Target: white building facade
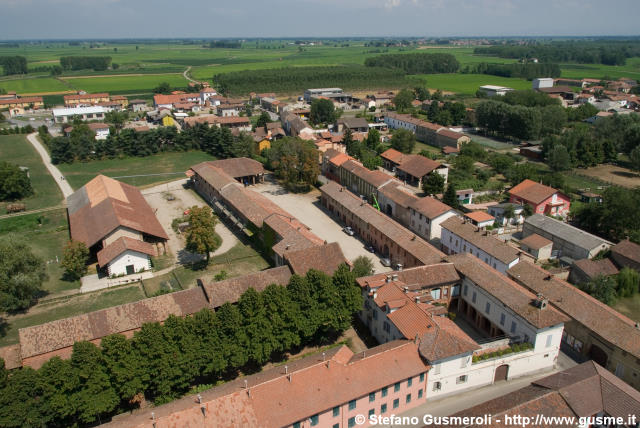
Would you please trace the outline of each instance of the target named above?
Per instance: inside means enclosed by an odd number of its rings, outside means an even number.
[[[131,250],[127,250],[114,258],[107,266],[108,276],[114,276],[129,275],[151,269],[151,264],[150,257],[146,254]]]

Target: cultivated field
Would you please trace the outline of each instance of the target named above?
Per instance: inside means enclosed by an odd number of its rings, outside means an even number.
[[[629,188],[632,188],[640,186],[640,174],[634,172],[628,169],[619,166],[606,164],[602,164],[597,166],[579,170],[576,171],[577,173],[591,177],[610,183]]]

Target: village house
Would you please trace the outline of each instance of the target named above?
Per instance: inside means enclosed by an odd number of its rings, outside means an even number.
[[[197,116],[185,117],[183,120],[183,125],[187,128],[195,126],[197,124],[205,124],[209,126],[223,127],[242,132],[251,132],[252,128],[250,119],[247,117],[234,116],[222,117],[211,114],[206,114]]]
[[[524,261],[509,269],[508,274],[512,279],[532,292],[543,296],[554,307],[571,318],[565,325],[562,341],[562,351],[577,359],[590,359],[610,371],[636,389],[640,389],[640,330],[637,323],[616,311],[610,307],[568,283],[555,277],[543,269],[528,262]]]
[[[593,361],[589,361],[568,369],[534,381],[529,385],[512,392],[450,415],[450,420],[463,422],[449,425],[458,428],[478,427],[477,421],[485,420],[487,425],[493,425],[501,421],[534,421],[542,415],[546,417],[571,418],[566,420],[596,421],[597,419],[612,418],[623,421],[628,421],[630,415],[640,415],[640,393],[609,372]],[[620,427],[631,428],[638,423],[610,424]],[[425,428],[441,427],[441,424],[426,424]],[[511,425],[500,422],[501,426]]]
[[[471,211],[473,212],[466,213],[465,216],[473,225],[481,229],[483,229],[489,226],[493,226],[494,222],[495,222],[495,218],[486,212],[482,211]]]
[[[146,111],[147,107],[147,103],[146,100],[138,99],[134,99],[129,102],[129,106],[134,113],[137,112]]]
[[[108,93],[100,93],[90,94],[80,92],[82,93],[71,95],[64,95],[63,98],[65,107],[69,108],[78,107],[87,107],[95,105],[99,103],[111,101],[110,97]]]
[[[570,209],[570,198],[552,187],[547,186],[528,179],[526,179],[508,191],[510,195],[509,202],[516,204],[526,204],[530,205],[534,213],[566,216]]]
[[[498,203],[487,207],[488,214],[494,217],[497,224],[502,227],[509,225],[518,225],[523,223],[525,218],[523,214],[524,209],[523,205],[510,203]],[[512,209],[513,213],[511,217],[507,218],[505,215],[506,210]]]
[[[506,274],[506,270],[516,264],[520,261],[520,251],[501,240],[488,234],[480,228],[475,226],[467,220],[459,217],[452,217],[441,223],[442,230],[440,243],[443,251],[447,254],[469,253],[503,274]]]
[[[552,241],[554,255],[558,257],[568,257],[574,260],[587,258],[591,259],[601,251],[608,249],[613,244],[605,240],[568,224],[541,214],[534,214],[525,220],[522,233],[524,238],[532,234],[536,234]]]
[[[462,145],[470,141],[469,137],[461,133],[449,129],[443,126],[415,118],[409,115],[390,112],[386,114],[384,121],[391,129],[396,129],[400,128],[409,130],[415,134],[418,141],[434,146],[442,148],[449,147],[459,150]]]
[[[415,186],[420,188],[427,175],[434,171],[438,173],[444,177],[446,184],[448,177],[448,168],[447,166],[421,155],[411,154],[404,154],[394,149],[389,149],[384,152],[381,155],[385,169],[394,172],[399,179],[410,185]]]
[[[299,136],[302,134],[311,134],[314,132],[312,127],[310,126],[303,120],[297,115],[291,112],[286,111],[281,115],[282,127],[289,135],[294,136]]]
[[[12,96],[13,98],[0,99],[0,110],[8,109],[10,117],[12,117],[24,114],[26,110],[31,110],[43,108],[44,106],[43,97],[17,97],[14,92]]]
[[[640,272],[640,245],[634,243],[627,239],[626,239],[611,247],[611,257],[616,264],[621,268],[628,267]]]
[[[619,271],[611,260],[607,258],[598,260],[582,259],[574,261],[573,266],[572,264],[568,280],[574,284],[579,284],[591,281],[592,280],[599,276],[609,276],[616,275]]]
[[[89,123],[88,126],[95,134],[95,139],[98,140],[106,140],[108,137],[110,133],[110,127],[108,124],[104,123],[95,122],[93,123]]]
[[[321,171],[323,175],[333,181],[340,182],[340,167],[346,162],[355,159],[343,152],[333,149],[329,149],[323,153],[322,158]]]
[[[550,259],[552,255],[553,242],[539,235],[535,234],[531,234],[525,238],[520,241],[520,245],[521,249],[534,257],[536,261],[544,261]]]
[[[231,104],[221,104],[216,106],[216,115],[222,117],[226,117],[239,116],[241,111],[244,111],[245,105],[241,103],[233,103]]]
[[[336,122],[334,130],[335,130],[339,133],[342,133],[348,129],[352,132],[369,132],[369,126],[367,120],[363,118],[350,117],[348,118],[339,118]]]
[[[378,189],[386,183],[395,180],[391,176],[377,170],[372,171],[363,166],[358,160],[348,160],[340,166],[339,171],[340,183],[351,191],[359,195],[363,195],[367,200],[372,201]]]

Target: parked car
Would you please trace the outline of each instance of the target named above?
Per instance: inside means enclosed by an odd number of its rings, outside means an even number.
[[[391,261],[387,258],[382,258],[381,257],[380,262],[383,266],[388,267],[391,265]]]
[[[354,236],[355,232],[353,230],[350,226],[347,226],[343,228],[343,230],[346,234],[350,236]]]
[[[371,245],[367,244],[366,246],[365,244],[365,248],[368,252],[372,253],[375,253],[375,248]]]

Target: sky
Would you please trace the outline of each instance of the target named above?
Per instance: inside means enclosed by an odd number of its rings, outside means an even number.
[[[150,38],[333,37],[363,36],[367,37],[398,36],[437,37],[460,36],[542,36],[639,35],[640,31],[637,24],[640,11],[640,0],[170,0],[0,0],[0,40],[27,39]]]

